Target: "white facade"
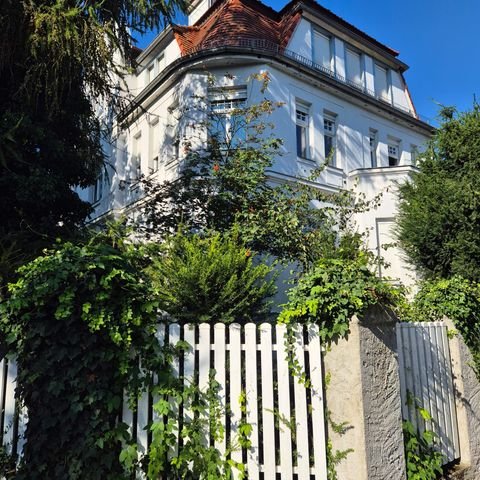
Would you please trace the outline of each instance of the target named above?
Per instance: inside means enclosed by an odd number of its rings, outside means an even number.
[[[189,104],[193,96],[209,97],[208,75],[214,75],[218,84],[230,88],[232,98],[241,94],[249,104],[261,99],[260,93],[248,79],[254,73],[269,72],[268,97],[281,105],[268,120],[275,124],[275,135],[283,139],[283,152],[275,163],[271,176],[287,180],[307,175],[313,167],[323,164],[329,151],[333,150],[329,163],[318,180],[318,188],[334,192],[344,188],[353,188],[371,198],[383,191],[383,200],[378,208],[358,216],[358,229],[369,232],[369,248],[384,256],[390,267],[382,267],[382,274],[410,283],[413,276],[403,264],[398,250],[381,246],[392,241],[390,230],[396,212],[395,182],[404,180],[413,170],[414,157],[432,133],[432,128],[418,119],[402,74],[407,66],[397,59],[395,53],[315,4],[299,2],[290,5],[291,12],[276,14],[254,0],[222,0],[212,7],[204,0],[191,12],[189,22],[193,27],[166,30],[139,56],[137,72],[127,79],[129,94],[137,107],[130,109],[122,119],[123,129],[114,124],[112,145],[109,149],[111,167],[107,180],[84,194],[95,203],[95,215],[133,208],[141,196],[139,175],[154,175],[159,181],[176,176],[178,163],[183,154],[178,142],[179,136],[188,135],[188,126],[174,115],[175,108]],[[214,15],[223,21],[232,10],[236,16],[257,9],[270,23],[287,24],[289,17],[294,24],[286,45],[277,45],[269,38],[256,39],[253,33],[241,39],[234,33],[207,37],[216,27]],[[195,45],[193,39],[204,34],[203,40]]]

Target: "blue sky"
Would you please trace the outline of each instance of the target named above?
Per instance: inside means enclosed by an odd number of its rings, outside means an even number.
[[[439,108],[437,103],[456,106],[460,110],[471,109],[474,93],[480,102],[480,0],[404,0],[398,1],[386,0],[320,0],[319,3],[378,40],[400,52],[399,58],[411,67],[405,74],[418,113],[434,121]],[[267,0],[263,2],[277,10],[285,5],[287,1],[277,0]],[[143,47],[152,39],[150,35],[138,44]]]

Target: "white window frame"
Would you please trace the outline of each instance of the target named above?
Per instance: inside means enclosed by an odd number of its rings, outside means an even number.
[[[167,109],[168,113],[167,118],[167,123],[165,131],[166,133],[165,145],[166,147],[164,151],[166,156],[165,164],[169,166],[177,162],[180,158],[180,149],[179,124],[179,120],[175,114],[179,108],[179,102],[175,102]]]
[[[155,58],[155,76],[159,75],[165,68],[166,66],[166,61],[165,52],[163,52]]]
[[[365,81],[365,74],[363,64],[363,54],[358,50],[354,48],[349,45],[345,45],[345,75],[347,83],[355,88],[362,90],[364,89]],[[359,71],[360,77],[359,84],[349,78],[350,73],[348,67],[348,52],[350,52],[358,57],[359,63]]]
[[[102,200],[104,191],[105,179],[105,171],[102,169],[101,173],[98,176],[93,186],[92,193],[92,203],[94,204],[98,203]]]
[[[218,89],[212,89],[209,93],[209,108],[211,119],[209,136],[216,136],[222,150],[233,148],[237,148],[247,141],[247,133],[245,124],[242,113],[247,106],[247,87],[241,85],[241,87]],[[219,133],[219,126],[224,131]]]
[[[411,144],[410,146],[411,158],[410,162],[412,166],[417,166],[418,157],[419,153],[418,146],[414,144]]]
[[[297,157],[302,159],[311,160],[310,135],[311,111],[311,106],[304,102],[296,101],[295,105],[296,145],[296,151]]]
[[[160,153],[159,144],[160,137],[159,132],[159,118],[156,116],[151,119],[150,123],[149,140],[149,149],[148,170],[148,174],[150,175],[158,172],[160,163],[159,158]]]
[[[130,174],[131,176],[131,180],[135,182],[141,179],[142,172],[141,144],[142,132],[140,131],[133,135],[132,142],[131,165],[131,170]]]
[[[324,148],[324,157],[326,161],[329,155],[333,150],[333,153],[328,163],[329,166],[336,167],[337,165],[337,147],[337,115],[330,112],[324,112],[323,121],[323,136],[324,140],[323,144]],[[327,153],[327,143],[329,137],[331,139],[330,152]]]
[[[392,141],[390,139],[387,145],[387,152],[388,166],[390,167],[394,167],[399,165],[400,163],[400,143],[397,141]]]
[[[378,158],[377,154],[378,146],[378,132],[376,129],[370,128],[369,133],[369,150],[370,168],[374,168],[378,167]]]
[[[312,32],[312,58],[315,64],[320,65],[321,68],[330,71],[326,73],[334,73],[334,64],[333,41],[333,37],[328,33],[315,28]],[[328,60],[327,65],[323,64],[316,63],[317,57],[317,53],[315,47],[316,42],[315,41],[315,37],[316,35],[320,36],[327,40],[329,47],[329,56]]]
[[[374,62],[374,84],[375,94],[377,98],[392,105],[392,93],[391,76],[389,70],[389,68],[381,64]],[[385,71],[386,92],[385,96],[381,94],[378,84],[379,76],[377,72],[380,70]]]

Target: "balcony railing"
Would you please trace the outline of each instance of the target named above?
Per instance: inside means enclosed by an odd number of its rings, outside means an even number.
[[[395,102],[390,98],[386,98],[367,88],[364,84],[355,82],[295,52],[282,47],[274,42],[262,39],[234,38],[225,38],[220,40],[209,41],[196,47],[190,49],[183,54],[183,56],[190,56],[202,52],[214,51],[223,48],[232,48],[249,49],[255,52],[264,52],[273,55],[290,59],[335,81],[344,85],[347,85],[353,89],[378,100],[406,113],[413,117],[418,118],[415,112],[409,108]]]

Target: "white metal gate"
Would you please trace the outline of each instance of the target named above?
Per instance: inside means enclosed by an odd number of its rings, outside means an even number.
[[[186,352],[175,365],[176,372],[189,383],[195,379],[202,390],[208,389],[210,371],[214,368],[216,380],[220,383],[219,400],[224,407],[228,407],[228,414],[222,413],[226,434],[224,439],[215,445],[222,453],[233,440],[242,419],[242,413],[239,398],[243,391],[246,398],[246,422],[252,426],[251,447],[247,450],[239,448],[231,453],[232,459],[246,465],[248,479],[323,480],[327,478],[325,424],[322,373],[322,359],[321,346],[317,328],[313,326],[306,330],[299,328],[295,335],[295,355],[309,382],[308,388],[290,372],[285,353],[286,327],[281,325],[263,324],[220,324],[212,325],[204,323],[199,325],[161,325],[158,332],[158,341],[176,344],[180,339],[188,342],[193,348]],[[3,443],[8,443],[13,450],[21,453],[21,437],[17,442],[16,434],[22,432],[22,417],[15,414],[14,383],[16,368],[13,362],[9,365],[4,361],[0,374],[2,416],[4,428]],[[153,417],[151,396],[147,393],[138,399],[136,413],[129,410],[125,401],[121,416],[123,421],[130,425],[132,434],[143,451],[147,450],[151,438],[146,427]]]
[[[460,458],[459,441],[455,402],[447,328],[443,322],[418,322],[414,323],[397,323],[397,340],[398,346],[403,418],[409,420],[421,431],[427,429],[436,433],[436,448],[445,456],[445,464]],[[415,407],[415,403],[426,409],[430,414],[433,420],[425,422]]]

